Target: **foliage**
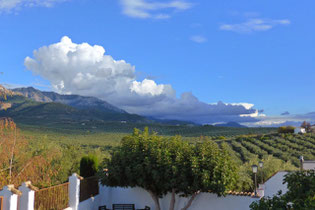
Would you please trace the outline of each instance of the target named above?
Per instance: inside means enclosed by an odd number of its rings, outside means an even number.
[[[282,126],[278,128],[278,133],[294,133],[295,127],[291,126]]]
[[[282,170],[291,171],[298,169],[289,162],[285,162],[270,155],[269,156],[265,156],[263,159],[259,159],[257,156],[241,165],[239,171],[239,176],[240,178],[238,183],[237,184],[238,190],[243,191],[254,191],[254,185],[253,181],[254,179],[251,167],[253,164],[258,165],[258,161],[263,161],[263,169],[258,168],[257,181],[258,183],[262,183],[266,181],[266,180],[277,172]]]
[[[293,207],[296,209],[314,209],[315,207],[315,170],[310,170],[312,171],[306,171],[293,173],[287,176],[286,177],[284,181],[289,184],[288,185],[288,191],[285,195],[286,199],[291,202],[293,203]]]
[[[218,140],[216,136],[186,137],[181,137],[185,142],[192,143],[201,143],[212,140],[220,146],[224,145],[232,159],[235,161],[239,169],[240,184],[238,184],[238,190],[245,191],[251,191],[253,188],[252,177],[252,173],[250,169],[251,163],[247,163],[250,161],[257,164],[259,160],[265,161],[265,169],[268,170],[268,164],[272,168],[272,164],[267,162],[268,156],[272,156],[272,162],[276,163],[273,171],[266,173],[264,181],[275,172],[281,170],[293,170],[299,168],[299,156],[303,155],[306,160],[310,160],[315,159],[315,134],[279,134],[257,135],[244,135],[233,137],[227,137],[226,140]],[[38,127],[30,127],[22,126],[21,134],[31,145],[33,150],[44,145],[49,148],[54,147],[61,151],[64,157],[58,164],[60,168],[58,174],[55,179],[54,183],[65,182],[70,174],[74,172],[79,173],[79,163],[82,156],[90,153],[97,154],[100,160],[111,157],[110,154],[117,145],[118,147],[120,139],[129,134],[123,133],[88,132],[69,130],[55,130]],[[169,135],[164,138],[171,138]]]
[[[168,138],[149,133],[148,128],[141,132],[135,128],[134,134],[122,138],[121,144],[113,153],[111,159],[106,160],[105,164],[108,170],[102,174],[102,184],[110,186],[131,187],[141,187],[147,190],[151,195],[156,205],[156,209],[160,209],[158,198],[163,196],[168,193],[172,193],[172,197],[170,205],[170,209],[174,209],[175,201],[175,193],[179,193],[183,196],[191,196],[191,199],[184,209],[188,208],[195,197],[201,192],[206,192],[210,191],[219,195],[223,195],[229,190],[233,188],[237,178],[236,167],[230,159],[228,152],[224,148],[220,149],[217,144],[212,141],[208,141],[198,144],[190,144],[181,140],[179,136]]]
[[[280,134],[256,135],[226,136],[226,140],[218,140],[217,136],[209,136],[203,135],[199,137],[181,137],[185,142],[192,143],[201,143],[212,140],[218,144],[220,148],[224,145],[232,159],[236,162],[239,172],[240,183],[238,184],[237,189],[243,191],[253,191],[252,173],[250,169],[251,163],[257,164],[260,159],[266,162],[264,168],[269,171],[268,164],[272,168],[272,164],[267,162],[268,156],[272,156],[272,160],[275,164],[274,171],[283,170],[293,170],[299,167],[299,156],[303,155],[306,160],[311,160],[315,159],[315,135],[310,133],[308,134]],[[79,173],[79,165],[81,157],[85,154],[96,154],[99,160],[110,157],[110,154],[119,143],[122,138],[129,134],[123,133],[90,132],[64,129],[55,129],[42,127],[22,125],[19,135],[27,142],[28,153],[33,155],[51,153],[50,151],[56,151],[55,159],[53,163],[55,174],[51,179],[49,183],[42,183],[38,186],[47,186],[65,182],[72,173]],[[273,174],[271,171],[264,175],[264,181]],[[173,138],[168,135],[163,138]]]
[[[2,119],[0,122],[0,134],[1,138],[0,143],[0,188],[8,184],[14,184],[18,185],[22,182],[28,180],[32,181],[34,184],[39,186],[44,185],[49,185],[54,177],[58,173],[58,169],[54,168],[54,162],[60,154],[57,150],[46,150],[41,152],[37,152],[31,151],[28,142],[24,140],[22,136],[19,133],[19,131],[13,121],[9,119]]]
[[[80,163],[80,175],[85,178],[93,176],[95,176],[97,172],[98,168],[98,160],[97,156],[90,154],[90,155],[82,157]]]
[[[275,158],[283,160],[285,162],[291,162],[294,166],[299,167],[299,156],[303,155],[306,159],[310,160],[315,159],[315,134],[271,134],[269,135],[243,136],[230,139],[232,140],[227,140],[224,142],[228,143],[234,152],[239,153],[239,157],[243,162],[247,162],[251,160],[256,156],[260,159],[262,159],[269,155],[271,155]]]
[[[301,125],[302,128],[306,128],[304,129],[308,132],[312,131],[311,130],[311,124],[308,122],[304,121]]]
[[[310,171],[296,172],[286,175],[284,182],[288,184],[288,192],[282,196],[281,191],[275,196],[271,198],[264,198],[257,202],[252,203],[250,207],[253,210],[263,210],[282,209],[287,210],[285,209],[306,210],[315,209],[315,170]]]
[[[271,198],[267,198],[263,197],[259,202],[253,202],[250,206],[251,210],[289,210],[290,208],[287,203],[287,201],[282,198],[281,195],[281,191],[279,191],[279,193],[275,196]]]

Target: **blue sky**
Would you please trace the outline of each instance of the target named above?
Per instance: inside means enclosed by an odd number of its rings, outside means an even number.
[[[138,82],[146,78],[154,81],[158,84],[170,84],[179,98],[182,93],[190,92],[203,103],[214,103],[221,101],[228,103],[238,103],[243,102],[254,104],[255,109],[263,109],[266,116],[277,116],[286,111],[292,114],[303,114],[315,111],[315,99],[314,95],[315,85],[315,29],[313,21],[315,17],[315,2],[311,0],[300,1],[292,0],[264,1],[241,0],[237,1],[217,0],[211,1],[201,0],[197,1],[147,0],[71,0],[65,1],[59,0],[42,1],[41,5],[35,2],[22,0],[0,0],[0,59],[2,75],[0,82],[15,85],[35,86],[40,89],[49,89],[53,79],[42,74],[37,70],[27,69],[24,64],[24,59],[28,56],[33,58],[33,51],[60,41],[63,36],[67,36],[75,43],[80,44],[85,42],[91,45],[100,45],[116,60],[122,59],[134,66]],[[63,92],[81,93],[71,87]],[[121,105],[137,113],[136,109]],[[113,98],[112,103],[118,104]]]

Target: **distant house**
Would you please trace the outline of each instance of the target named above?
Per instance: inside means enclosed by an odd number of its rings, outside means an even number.
[[[306,132],[305,128],[299,127],[298,127],[294,129],[294,133],[297,134],[302,134],[306,133]]]

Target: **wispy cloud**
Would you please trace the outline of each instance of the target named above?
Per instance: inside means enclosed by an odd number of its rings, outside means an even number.
[[[178,0],[166,2],[161,3],[163,2],[144,0],[120,0],[121,4],[123,8],[123,14],[124,14],[131,17],[138,18],[143,18],[166,19],[171,17],[170,12],[170,10],[175,11],[181,11],[186,10],[192,7],[192,4],[184,1]]]
[[[266,127],[270,127],[289,126],[287,125],[296,126],[300,126],[303,121],[305,121],[309,122],[314,125],[315,121],[315,112],[313,112],[302,114],[290,114],[289,112],[285,112],[278,116],[268,116],[260,115],[256,117],[257,121],[255,122],[247,122],[242,124],[253,127],[259,127],[261,126]]]
[[[3,12],[9,12],[13,10],[20,9],[26,7],[34,7],[38,6],[49,7],[53,6],[55,3],[60,2],[67,1],[65,0],[0,0],[0,13]]]
[[[220,26],[220,30],[231,31],[239,33],[249,33],[254,32],[267,31],[277,26],[282,25],[288,25],[291,23],[290,20],[286,19],[275,20],[269,19],[263,19],[257,18],[255,19],[250,19],[245,22],[237,24],[223,24]]]
[[[195,36],[190,37],[190,40],[197,43],[203,43],[207,42],[207,38],[203,36],[199,35],[195,35]]]

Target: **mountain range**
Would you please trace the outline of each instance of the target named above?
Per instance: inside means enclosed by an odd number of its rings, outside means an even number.
[[[9,90],[1,86],[0,91],[4,97],[2,97],[1,104],[0,117],[10,117],[16,122],[25,125],[30,125],[51,127],[74,128],[95,128],[104,126],[107,123],[114,122],[120,124],[127,123],[152,123],[155,121],[139,115],[127,113],[127,112],[99,99],[92,97],[87,97],[75,95],[63,95],[52,92],[43,92],[31,87],[27,88],[21,88]]]
[[[0,110],[0,117],[11,117],[18,123],[25,125],[30,125],[69,128],[83,129],[98,128],[110,125],[111,126],[115,125],[116,128],[129,126],[131,127],[136,124],[141,126],[153,124],[168,125],[195,125],[194,123],[175,120],[164,120],[147,117],[129,113],[103,100],[93,97],[74,95],[64,95],[53,92],[41,91],[32,87],[20,88],[9,90],[0,85],[0,94],[7,96],[2,99]],[[222,127],[244,127],[239,124],[234,122],[230,122],[225,124],[215,125]]]
[[[75,95],[63,95],[53,92],[40,91],[32,87],[29,87],[25,88],[17,88],[12,90],[13,92],[18,93],[22,95],[27,98],[31,99],[38,102],[43,102],[47,103],[52,102],[59,103],[71,106],[80,109],[93,109],[98,110],[103,112],[114,113],[122,113],[127,114],[127,112],[112,105],[107,102],[102,100],[95,97],[90,97]]]

